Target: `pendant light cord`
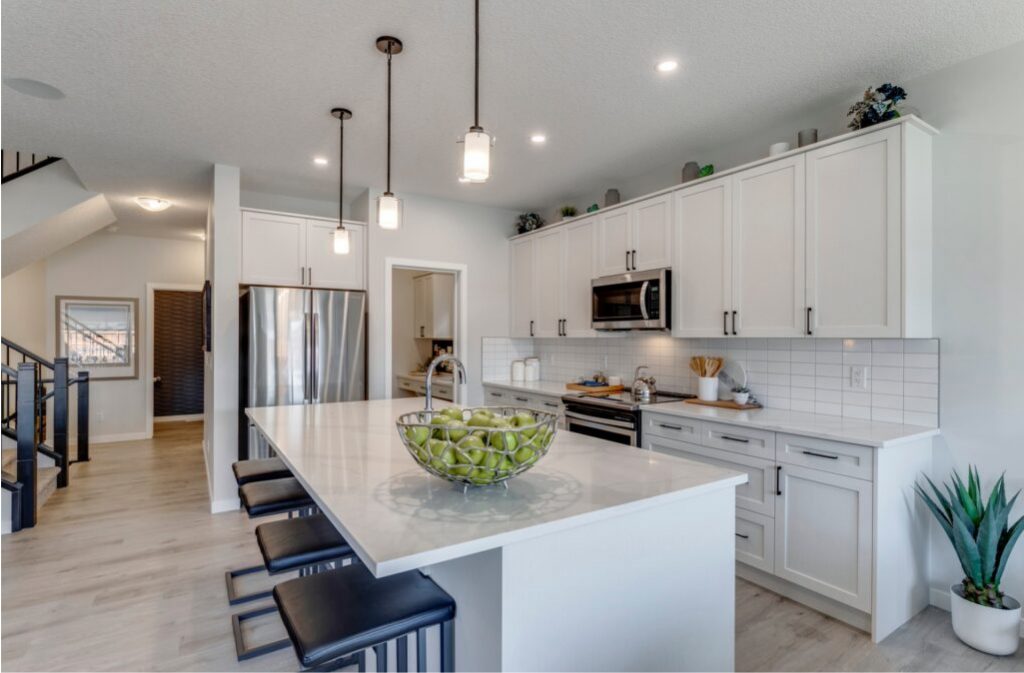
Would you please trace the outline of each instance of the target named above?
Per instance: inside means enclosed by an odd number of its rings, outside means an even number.
[[[479,54],[480,32],[480,22],[479,13],[480,11],[479,0],[475,0],[475,43],[474,47],[475,51],[474,78],[474,129],[480,130],[479,119]]]
[[[386,171],[386,194],[391,195],[390,185],[391,163],[391,73],[392,51],[393,44],[389,43],[387,51],[387,148]]]
[[[343,159],[344,155],[343,151],[344,145],[344,114],[339,114],[340,129],[339,152],[339,222],[338,229],[344,229],[343,220]]]

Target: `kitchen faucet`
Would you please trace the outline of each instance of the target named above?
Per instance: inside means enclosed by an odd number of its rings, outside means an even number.
[[[461,378],[463,382],[467,379],[464,366],[458,358],[451,354],[443,354],[434,359],[430,364],[426,373],[425,386],[425,395],[426,397],[425,410],[432,411],[432,377],[436,368],[441,362],[448,361],[452,361],[456,365],[457,371],[453,377],[453,397],[458,397],[454,393],[456,392]]]

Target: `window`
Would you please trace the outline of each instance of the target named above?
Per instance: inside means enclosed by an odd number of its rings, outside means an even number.
[[[70,368],[89,371],[92,379],[137,378],[137,298],[123,298],[57,297],[57,341],[59,357],[68,357]]]

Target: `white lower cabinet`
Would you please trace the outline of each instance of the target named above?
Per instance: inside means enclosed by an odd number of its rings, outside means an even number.
[[[737,509],[736,516],[736,560],[769,573],[774,571],[775,522],[772,517],[742,509]]]
[[[491,386],[484,384],[484,405],[489,406],[523,407],[559,414],[558,427],[564,428],[563,406],[559,396],[549,395],[532,392],[528,393],[503,387]]]
[[[780,463],[778,493],[775,510],[775,536],[776,542],[774,574],[793,583],[866,612],[871,611],[872,581],[872,482],[799,466]]]

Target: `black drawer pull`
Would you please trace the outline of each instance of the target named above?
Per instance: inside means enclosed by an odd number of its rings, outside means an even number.
[[[748,539],[749,539],[749,535],[744,534],[740,533],[735,533],[736,537],[738,537],[745,540]]]
[[[741,438],[728,435],[721,435],[721,439],[728,441],[743,443],[748,443],[751,441],[746,438]]]
[[[544,405],[550,407],[555,408],[559,407],[557,403],[548,402],[544,402]]]
[[[683,429],[682,426],[659,423],[659,427],[664,429],[680,431]]]
[[[502,397],[504,396],[503,393],[493,392],[488,393],[492,396],[497,397]]]
[[[528,402],[529,400],[529,398],[521,397],[515,397],[516,400],[522,402]]]
[[[781,482],[781,474],[782,466],[777,464],[776,469],[776,493],[777,497],[782,495]]]
[[[807,450],[802,451],[803,454],[815,457],[834,460],[838,460],[839,457],[836,455],[830,455]]]

